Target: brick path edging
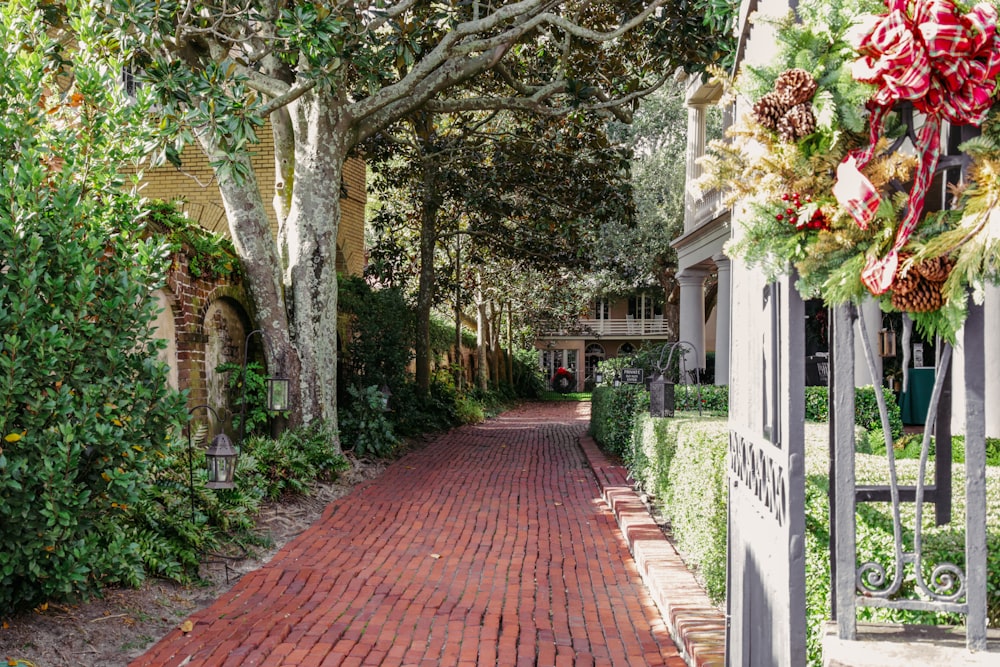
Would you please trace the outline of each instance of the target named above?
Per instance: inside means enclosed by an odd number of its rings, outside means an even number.
[[[580,437],[580,444],[589,465],[598,481],[604,498],[612,510],[644,581],[661,612],[675,642],[689,667],[722,667],[725,663],[725,619],[723,614],[711,604],[705,592],[650,514],[628,480],[625,468],[612,463],[588,434]]]

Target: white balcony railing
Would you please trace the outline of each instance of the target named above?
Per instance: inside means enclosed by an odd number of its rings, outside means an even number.
[[[557,329],[546,329],[542,332],[544,336],[567,337],[593,337],[598,336],[602,337],[625,338],[630,337],[667,336],[669,333],[661,315],[650,319],[637,320],[632,318],[620,319],[580,319],[570,327],[564,327]]]
[[[690,231],[695,229],[714,220],[726,212],[727,209],[724,202],[722,192],[716,188],[707,192],[699,199],[693,203],[693,208],[690,219],[686,221],[686,225],[685,232]]]

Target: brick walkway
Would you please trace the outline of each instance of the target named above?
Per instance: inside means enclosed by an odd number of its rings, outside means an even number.
[[[268,565],[247,575],[223,597],[191,617],[195,628],[186,635],[175,629],[129,667],[272,665],[276,666],[425,665],[430,666],[685,665],[640,575],[579,442],[586,428],[589,404],[553,403],[526,406],[483,425],[456,429],[397,461],[383,475],[331,504],[320,520],[280,551]]]

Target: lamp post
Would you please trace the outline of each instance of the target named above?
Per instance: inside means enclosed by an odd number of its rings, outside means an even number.
[[[208,469],[208,480],[205,487],[212,489],[228,489],[235,488],[235,472],[238,453],[233,447],[231,441],[227,435],[220,433],[214,437],[211,444],[206,452],[206,457]]]
[[[270,376],[266,378],[267,388],[267,407],[270,412],[287,412],[290,408],[289,402],[290,382],[288,378],[280,376]],[[256,334],[260,334],[265,343],[269,345],[269,341],[263,329],[256,329],[247,334],[245,339],[243,360],[241,371],[241,387],[240,422],[238,446],[242,448],[245,432],[246,410],[246,372],[248,361],[249,344],[252,337]]]
[[[212,444],[206,454],[209,471],[209,481],[208,488],[233,488],[233,478],[232,474],[235,470],[235,454],[228,437],[221,433],[213,438]],[[218,413],[208,405],[198,405],[188,410],[189,420],[187,426],[187,434],[189,461],[189,483],[191,510],[191,519],[193,524],[195,516],[195,497],[193,455],[192,427],[189,419],[197,410],[204,410],[213,414],[217,423],[221,423]],[[219,482],[219,471],[228,471],[228,486],[212,486],[213,481]],[[227,455],[231,457],[220,463],[217,457],[223,455],[226,445],[233,452]]]

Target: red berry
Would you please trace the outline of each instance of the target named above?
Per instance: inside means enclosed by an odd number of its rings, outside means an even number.
[[[775,219],[778,221],[782,221],[784,219],[784,215],[779,213],[780,214],[775,215]]]

